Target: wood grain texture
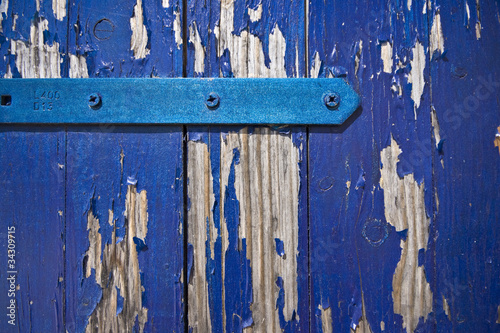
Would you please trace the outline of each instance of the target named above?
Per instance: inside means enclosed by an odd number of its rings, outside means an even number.
[[[71,332],[145,331],[177,332],[182,330],[182,285],[181,281],[183,254],[181,231],[182,223],[182,160],[181,137],[177,128],[161,127],[115,127],[112,132],[93,132],[93,127],[75,128],[68,132],[67,163],[67,273],[66,329]]]
[[[0,19],[1,25],[0,32],[1,36],[0,51],[2,55],[0,62],[0,76],[8,78],[53,78],[68,77],[67,66],[68,62],[66,45],[67,39],[67,25],[66,6],[64,1],[36,1],[30,2],[6,0],[0,6],[0,15],[5,15]]]
[[[206,143],[198,141],[188,141],[188,173],[189,181],[188,190],[190,203],[187,218],[189,223],[188,242],[193,254],[193,266],[189,273],[188,296],[189,309],[188,314],[188,320],[197,332],[212,332],[212,326],[207,277],[207,259],[214,260],[216,255],[214,246],[220,229],[215,227],[212,209],[214,209],[215,199],[213,188],[213,179],[209,150]]]
[[[499,251],[500,113],[499,2],[482,0],[376,1],[368,5],[350,1],[186,0],[187,9],[180,0],[73,1],[4,1],[0,5],[0,74],[4,78],[176,77],[289,77],[345,77],[362,97],[362,106],[343,126],[302,128],[244,127],[189,127],[184,139],[182,127],[85,126],[61,128],[4,126],[0,129],[1,237],[7,238],[7,227],[15,225],[17,238],[16,327],[0,322],[0,331],[120,332],[125,331],[261,332],[298,331],[335,332],[495,332],[500,328]],[[0,280],[6,281],[7,242],[0,242]],[[6,296],[9,284],[1,284],[0,293]]]
[[[307,231],[305,179],[305,129],[273,130],[266,128],[250,128],[190,127],[188,149],[189,208],[188,219],[188,248],[193,250],[193,265],[189,272],[190,277],[188,310],[189,328],[196,332],[223,332],[243,331],[268,332],[308,330]],[[304,75],[304,3],[277,1],[245,2],[226,0],[221,2],[188,1],[187,18],[189,37],[187,64],[187,76],[226,77],[293,77]],[[211,310],[204,309],[208,301]]]
[[[182,227],[183,204],[182,165],[182,127],[118,127],[102,124],[93,127],[81,128],[68,128],[68,157],[74,166],[75,178],[68,178],[68,201],[74,211],[68,221],[68,232],[72,232],[71,241],[67,246],[68,286],[66,316],[66,327],[71,332],[145,331],[178,332],[184,329],[182,303],[184,302],[182,272],[184,258]],[[166,77],[182,75],[181,7],[178,1],[149,2],[132,0],[123,2],[109,1],[77,1],[71,3],[69,9],[70,33],[68,38],[69,52],[69,73],[71,77]],[[79,169],[90,172],[89,176],[92,180],[76,176]],[[93,246],[97,254],[92,261],[89,251]],[[127,177],[138,180],[137,186],[128,181]],[[86,222],[92,216],[94,228]],[[137,224],[139,220],[144,227],[140,231]],[[94,244],[100,238],[100,244]]]
[[[308,330],[307,268],[307,235],[305,202],[305,157],[306,150],[304,128],[297,128],[279,131],[266,128],[245,128],[211,129],[211,133],[205,128],[192,128],[189,133],[188,150],[189,207],[188,220],[188,247],[192,252],[193,262],[189,270],[189,327],[194,331],[241,331],[270,332]]]
[[[124,215],[125,220],[126,238],[117,240],[116,224],[117,220],[112,209],[108,210],[108,223],[114,227],[114,231],[111,236],[111,242],[102,247],[102,236],[99,231],[100,227],[99,219],[90,210],[87,214],[87,229],[89,233],[89,248],[84,256],[85,278],[88,279],[94,271],[96,283],[102,288],[102,297],[89,318],[86,328],[86,332],[107,332],[132,331],[135,325],[142,332],[148,319],[148,310],[142,302],[142,295],[145,288],[142,284],[138,253],[143,250],[146,243],[148,218],[147,191],[143,189],[139,194],[133,181],[128,180]]]
[[[425,1],[375,2],[366,7],[353,2],[333,1],[312,1],[309,7],[309,72],[312,77],[346,77],[362,98],[361,107],[344,125],[334,128],[311,128],[309,138],[310,235],[312,308],[315,314],[311,319],[313,330],[320,331],[331,323],[324,323],[326,314],[330,315],[333,332],[353,330],[365,332],[429,331],[434,325],[434,253],[431,154],[428,48],[429,44],[428,9]]]
[[[235,197],[239,204],[238,243],[246,244],[246,258],[251,266],[252,302],[250,307],[254,320],[248,331],[279,332],[284,323],[300,322],[299,314],[298,261],[302,256],[299,252],[299,192],[301,179],[299,167],[303,154],[303,141],[293,142],[293,135],[281,135],[266,128],[257,128],[252,134],[245,128],[236,133],[228,132],[221,146],[221,188],[234,187]],[[226,190],[221,199],[221,211],[226,212],[225,202],[232,193]],[[228,240],[223,239],[223,248],[234,249],[230,242],[234,239],[228,234]],[[224,213],[221,229],[230,229],[226,221],[230,219]],[[226,272],[233,263],[225,261]],[[231,184],[231,172],[234,172],[234,184]],[[231,295],[225,295],[227,300]]]
[[[303,77],[305,73],[304,50],[304,3],[297,1],[255,1],[245,2],[232,0],[210,1],[189,0],[187,4],[187,24],[189,31],[189,42],[187,52],[187,76],[224,77]]]

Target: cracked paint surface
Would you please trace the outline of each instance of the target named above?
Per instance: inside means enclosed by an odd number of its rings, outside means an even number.
[[[132,33],[130,44],[130,50],[132,50],[135,58],[140,59],[144,58],[148,55],[150,51],[147,47],[148,43],[148,33],[145,25],[144,24],[143,7],[142,0],[138,0],[134,8],[134,13],[130,20],[130,25]]]
[[[102,290],[102,296],[88,320],[86,332],[105,332],[132,331],[137,324],[140,332],[144,331],[144,326],[148,319],[148,309],[143,307],[142,300],[143,287],[141,281],[138,253],[145,242],[147,234],[148,213],[146,191],[142,190],[138,193],[135,185],[129,185],[126,195],[126,208],[124,215],[126,222],[126,233],[123,240],[117,239],[116,234],[112,235],[111,243],[105,245],[102,251],[102,238],[99,232],[99,221],[94,215],[92,211],[88,211],[89,248],[85,255],[84,261],[86,270],[85,278],[94,278]],[[108,215],[108,220],[116,228],[113,213],[110,209]]]
[[[305,46],[298,41],[289,43],[291,33],[282,20],[276,20],[268,2],[230,3],[232,28],[227,31],[216,4],[204,3],[206,9],[189,7],[187,28],[197,26],[189,46],[193,51],[193,75],[235,76],[300,74],[300,68],[308,67],[311,77],[334,76],[344,77],[363,96],[363,109],[348,126],[338,128],[335,133],[310,131],[312,147],[316,138],[332,136],[322,144],[335,148],[324,154],[311,153],[311,193],[319,192],[340,199],[327,205],[330,214],[323,217],[311,258],[319,262],[326,257],[345,271],[332,271],[331,285],[340,279],[343,287],[330,294],[332,306],[326,306],[333,330],[346,331],[341,325],[352,321],[347,304],[357,288],[365,293],[366,322],[380,330],[394,331],[405,325],[408,331],[416,322],[401,304],[396,306],[401,314],[393,314],[391,291],[394,272],[404,271],[399,260],[415,249],[419,252],[415,273],[424,279],[422,292],[435,302],[434,316],[419,316],[416,330],[428,328],[431,317],[441,327],[464,331],[496,329],[476,324],[494,323],[498,316],[497,303],[485,302],[499,292],[497,286],[481,274],[489,269],[497,277],[494,258],[488,251],[496,246],[497,197],[495,193],[498,175],[495,171],[500,150],[495,98],[480,102],[481,117],[468,117],[457,129],[446,113],[450,101],[462,101],[475,90],[476,80],[487,71],[498,77],[498,66],[490,54],[498,54],[498,4],[471,0],[454,4],[444,1],[423,2],[405,1],[400,5],[390,2],[354,10],[349,3],[333,1],[335,12],[333,17],[321,1],[309,3],[309,64],[299,57]],[[66,24],[64,12],[56,13],[62,2],[54,0],[46,3],[38,1],[28,5],[41,14],[36,19],[23,15],[29,11],[15,9],[16,3],[1,1],[0,8],[6,40],[3,44],[6,77],[69,77],[157,76],[180,75],[183,62],[170,57],[181,47],[183,36],[182,8],[175,1],[163,0],[154,4],[142,4],[142,26],[137,25],[139,32],[146,28],[147,43],[138,42],[137,52],[130,51],[132,31],[129,27],[135,1],[109,18],[127,31],[114,36],[117,50],[106,50],[106,42],[93,40],[93,22],[78,2],[71,5],[70,35],[79,37],[69,42],[70,51],[64,50],[66,42],[63,32],[53,27],[54,20]],[[237,244],[233,259],[248,271],[238,270],[242,282],[255,275],[247,233],[242,239],[241,221],[233,218],[230,222],[231,242],[227,224],[222,229],[218,217],[200,222],[205,228],[198,246],[204,248],[206,291],[209,310],[204,309],[217,331],[217,285],[213,276],[221,272],[216,260],[224,238],[225,251]],[[410,240],[411,231],[388,219],[388,228],[384,227],[386,213],[384,208],[387,180],[405,185],[405,191],[398,189],[398,198],[409,188],[420,198],[422,190],[434,199],[424,203],[439,223],[427,222],[421,208],[416,211],[424,217],[413,220],[431,229],[427,249],[420,242]],[[219,173],[220,155],[207,141],[204,148],[209,152],[211,183],[208,216],[224,213]],[[234,186],[228,186],[228,209],[240,209],[238,174],[245,164],[239,149],[228,153],[228,178],[234,177]],[[389,230],[387,237],[377,249],[363,235],[365,221],[376,221],[382,226],[378,231]],[[272,285],[277,310],[287,313],[286,277],[278,276]],[[107,208],[93,218],[105,222],[80,234],[86,238],[93,229],[93,239],[106,243],[105,226],[114,224],[106,215]],[[231,285],[246,291],[244,330],[251,330],[256,316],[248,316],[256,286]],[[400,159],[389,175],[387,161],[380,166],[380,150],[387,156],[393,140],[397,142]],[[282,238],[273,236],[270,247],[276,255],[288,261],[290,255]],[[316,177],[314,162],[332,155],[330,166],[320,168],[331,173]],[[109,293],[116,295],[116,314],[123,313],[123,291],[116,288]],[[220,50],[216,32],[228,37],[234,45]],[[432,250],[437,263],[436,277],[428,269]],[[356,265],[355,249],[372,256]],[[424,293],[426,280],[436,288],[432,295]],[[467,273],[455,282],[454,273],[465,267]],[[96,281],[96,269],[90,269],[87,281]],[[172,37],[171,41],[159,34],[155,24]],[[30,300],[27,314],[39,304],[36,300]],[[409,200],[397,208],[405,216]],[[88,10],[101,10],[105,6],[97,2]],[[435,167],[427,160],[436,150]],[[150,56],[136,58],[142,51],[150,49]],[[321,28],[315,20],[326,19],[328,24]],[[417,312],[424,315],[426,303],[417,308]],[[388,131],[393,131],[395,137],[386,142]],[[157,47],[161,56],[150,58]],[[211,21],[208,25],[203,19],[209,12]],[[360,278],[364,275],[362,289],[356,283]],[[58,160],[64,171],[69,169],[62,160]],[[472,142],[467,141],[469,132],[475,134]],[[356,330],[360,330],[365,320],[364,315]],[[235,293],[227,292],[225,296],[237,298]],[[32,25],[40,31],[31,34]],[[381,172],[383,187],[378,187]],[[434,178],[427,177],[431,167]],[[426,83],[427,70],[432,73]],[[345,19],[337,17],[340,10]],[[61,62],[67,56],[69,64]],[[67,213],[60,209],[59,217]],[[353,227],[344,232],[343,226]],[[479,278],[484,284],[474,283]]]
[[[380,156],[382,165],[380,186],[384,191],[385,216],[388,223],[394,226],[397,231],[407,230],[406,240],[401,240],[402,253],[393,278],[393,290],[394,312],[403,315],[403,327],[410,332],[414,332],[421,317],[425,321],[432,310],[432,292],[423,267],[419,265],[418,255],[420,250],[426,250],[428,241],[430,220],[427,216],[424,195],[424,185],[416,182],[412,173],[400,178],[397,172],[398,157],[402,152],[395,140],[391,137],[391,144],[382,150]]]
[[[189,325],[194,332],[215,331],[214,325],[218,325],[218,314],[213,318],[206,305],[218,300],[213,288],[217,285],[210,274],[220,274],[220,298],[222,313],[222,326],[226,332],[237,330],[278,332],[287,325],[299,322],[298,309],[298,258],[299,238],[298,231],[301,147],[297,147],[291,135],[266,128],[244,129],[220,135],[220,146],[207,146],[206,139],[192,134],[188,143],[189,211],[191,226],[188,239],[194,250],[194,261],[190,279],[190,312]],[[214,182],[214,158],[220,165],[220,181]],[[278,165],[271,162],[278,159]]]
[[[412,51],[413,58],[410,62],[411,66],[411,71],[408,76],[408,82],[412,84],[411,97],[415,105],[415,109],[419,108],[424,89],[425,84],[424,75],[424,71],[426,62],[424,48],[422,44],[417,40],[414,47]],[[416,112],[415,117],[416,119]]]
[[[249,135],[245,129],[238,133],[227,133],[221,151],[222,161],[226,161],[226,166],[222,165],[222,180],[226,179],[227,166],[235,149],[239,151],[239,162],[235,167],[235,190],[239,205],[240,222],[238,231],[240,242],[246,241],[248,259],[252,268],[253,302],[251,308],[255,319],[253,328],[257,331],[280,331],[279,313],[276,304],[279,291],[274,283],[280,276],[283,280],[284,296],[283,316],[285,321],[300,320],[295,314],[298,307],[297,280],[298,220],[298,205],[300,180],[299,171],[299,148],[294,146],[291,137],[273,132],[265,128],[259,128]],[[286,257],[280,256],[272,245],[275,238],[283,240]],[[267,318],[262,324],[257,318]],[[278,161],[277,165],[270,161]]]
[[[48,20],[41,18],[33,20],[30,30],[30,37],[28,42],[20,40],[11,40],[11,54],[15,55],[15,62],[17,70],[22,78],[61,78],[61,65],[62,59],[59,50],[59,43],[54,41],[52,45],[46,44],[44,35],[48,30]],[[8,67],[5,77],[12,77],[11,68]]]

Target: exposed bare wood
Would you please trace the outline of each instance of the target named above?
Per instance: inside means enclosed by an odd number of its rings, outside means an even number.
[[[500,154],[500,125],[497,130],[497,132],[495,136],[494,145],[496,147],[498,147],[499,151]]]
[[[126,197],[126,210],[124,214],[126,221],[126,234],[124,239],[118,242],[114,232],[110,244],[106,244],[101,255],[101,236],[99,232],[99,221],[90,210],[88,214],[89,248],[86,253],[87,258],[86,277],[90,277],[94,269],[96,282],[102,289],[102,297],[89,319],[85,332],[132,332],[137,319],[141,333],[147,320],[148,309],[142,306],[142,296],[143,288],[141,284],[138,255],[134,238],[144,241],[147,234],[147,225],[148,219],[146,190],[137,193],[135,185],[129,185]],[[123,309],[118,309],[118,301],[119,297],[123,298]],[[109,221],[116,225],[111,209],[109,215]]]
[[[298,195],[300,183],[298,163],[299,159],[299,147],[295,146],[289,135],[284,135],[266,128],[259,128],[250,134],[246,128],[238,132],[232,132],[227,134],[221,148],[221,188],[226,187],[234,149],[240,151],[240,162],[235,167],[235,187],[240,209],[240,219],[239,238],[247,242],[247,256],[252,268],[253,302],[251,308],[255,324],[247,330],[258,332],[281,332],[276,302],[278,297],[279,289],[276,284],[278,277],[282,277],[285,293],[284,317],[287,322],[291,320],[298,303],[297,282],[298,215]],[[280,255],[276,248],[276,238],[284,243],[284,254]],[[221,203],[225,202],[223,196]]]
[[[133,52],[136,59],[143,59],[148,55],[150,51],[147,47],[148,41],[148,35],[146,27],[144,23],[143,7],[142,0],[138,0],[134,8],[134,15],[130,19],[130,27],[132,31],[130,46],[130,48]]]
[[[424,185],[416,182],[412,174],[405,175],[403,179],[398,176],[397,169],[398,157],[402,152],[395,140],[391,137],[391,145],[383,149],[381,153],[381,160],[382,164],[380,184],[384,191],[385,218],[398,231],[408,230],[406,240],[401,240],[402,253],[393,277],[393,292],[394,312],[403,315],[403,326],[409,332],[414,332],[421,317],[426,320],[428,315],[432,310],[432,292],[426,278],[423,266],[419,266],[418,259],[418,254],[421,249],[426,250],[429,234],[429,226],[430,220],[426,214],[424,195]]]
[[[206,277],[206,268],[207,260],[206,255],[207,229],[209,229],[210,243],[210,253],[213,260],[214,256],[214,244],[217,238],[217,231],[214,225],[212,212],[211,211],[215,200],[213,192],[212,178],[209,154],[207,143],[189,141],[188,146],[188,178],[189,180],[188,189],[190,204],[190,208],[188,212],[189,229],[188,234],[188,241],[193,247],[193,266],[192,271],[188,285],[188,302],[189,308],[188,315],[189,327],[195,332],[211,332],[211,328],[208,287]]]
[[[322,329],[323,333],[333,333],[332,322],[331,308],[329,307],[325,309],[323,309],[321,305],[319,305],[319,309],[321,312],[321,319]]]
[[[70,78],[88,78],[88,70],[87,66],[86,59],[85,57],[81,55],[77,55],[69,54],[70,64],[69,74]]]
[[[55,42],[51,45],[44,43],[44,34],[48,29],[48,21],[42,18],[38,18],[32,21],[30,32],[30,38],[28,42],[17,40],[11,40],[10,53],[16,56],[16,66],[22,78],[61,78],[61,61],[62,61],[59,50],[59,43]],[[7,78],[12,77],[9,65],[5,77]]]

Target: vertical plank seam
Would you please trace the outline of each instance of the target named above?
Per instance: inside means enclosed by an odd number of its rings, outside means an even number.
[[[183,232],[183,298],[183,320],[184,332],[189,332],[188,305],[188,289],[189,285],[188,276],[188,155],[187,146],[188,142],[187,131],[187,125],[182,125],[182,151],[183,185],[183,224],[182,228]],[[187,78],[187,44],[188,40],[187,27],[187,20],[188,0],[182,0],[181,4],[182,18],[182,77]]]
[[[67,267],[66,244],[67,246],[67,184],[68,186],[67,177],[68,167],[67,163],[68,141],[68,126],[64,126],[64,201],[63,224],[63,270],[62,293],[62,319],[63,331],[67,333],[66,318],[67,305],[66,301]],[[63,76],[69,77],[69,54],[70,32],[70,10],[71,4],[69,0],[66,1],[66,48],[64,58],[64,67]]]
[[[67,173],[68,168],[67,164],[68,140],[68,126],[65,126],[64,129],[64,190],[64,201],[63,224],[63,270],[62,293],[62,309],[63,331],[67,333],[66,324],[66,285],[67,277],[66,244],[67,236],[66,230],[67,220],[66,215],[67,217]]]
[[[311,230],[310,225],[310,179],[309,174],[310,170],[309,161],[310,163],[309,154],[310,151],[309,146],[309,138],[310,130],[309,126],[306,126],[306,155],[305,153],[306,161],[306,200],[307,240],[307,276],[308,284],[307,282],[308,296],[308,312],[309,316],[308,320],[309,332],[312,332],[312,315],[313,311],[312,308],[313,304],[312,295],[313,290],[312,289],[311,266],[311,260],[310,237]],[[307,62],[306,65],[307,68]]]
[[[183,236],[183,270],[182,274],[183,280],[183,320],[184,332],[189,332],[188,311],[188,283],[189,285],[188,276],[188,174],[187,141],[187,126],[183,125],[182,128],[182,155],[183,181],[182,179],[183,187],[183,214],[182,218],[183,224],[182,228]]]
[[[307,240],[307,280],[308,302],[308,322],[309,332],[312,332],[313,300],[313,294],[311,270],[311,230],[310,223],[311,219],[310,214],[310,157],[309,141],[310,131],[310,127],[306,125],[306,136],[305,140],[306,152],[305,156],[306,160],[306,206]],[[309,78],[309,38],[308,34],[309,30],[309,0],[304,0],[304,63],[304,74],[306,78]]]
[[[436,228],[437,214],[436,198],[437,192],[437,186],[435,174],[435,154],[431,152],[431,206],[432,216],[431,225],[429,225],[429,239],[434,239],[430,237],[431,229],[435,232]],[[433,65],[432,58],[432,53],[429,48],[428,58],[429,60],[429,110],[430,126],[429,130],[430,142],[432,143],[433,132],[432,127],[433,127],[432,118],[433,98],[432,89],[432,69]],[[431,33],[432,21],[434,16],[432,10],[436,6],[434,1],[434,7],[430,1],[426,1],[425,5],[427,8],[427,45],[431,46]],[[434,290],[437,291],[437,273],[436,250],[435,239],[432,244],[432,249],[428,248],[432,253],[433,280],[428,284],[432,285]],[[432,301],[433,308],[437,308],[436,300],[439,298],[436,292]],[[435,314],[433,324],[434,328],[434,332],[437,332],[437,322]]]
[[[308,32],[309,28],[309,0],[304,0],[304,48],[305,54],[304,52],[305,69],[304,74],[306,78],[309,78],[309,42]],[[299,73],[297,73],[297,76],[299,76]]]
[[[182,77],[187,77],[187,51],[188,35],[187,18],[188,4],[188,0],[182,0],[181,6],[182,16],[182,42],[183,46],[182,51]],[[186,132],[184,131],[185,127],[184,126],[183,131],[185,135]]]
[[[66,301],[67,267],[66,244],[67,246],[67,187],[68,183],[67,178],[68,167],[67,163],[68,141],[68,126],[64,126],[64,201],[63,224],[63,270],[62,293],[62,319],[63,331],[67,333],[66,320],[67,303]],[[64,67],[63,76],[69,77],[69,54],[70,32],[70,1],[66,0],[66,48],[64,58]]]
[[[61,76],[69,77],[69,51],[70,31],[70,9],[71,5],[70,0],[67,0],[66,5],[66,19],[67,23],[66,40],[66,48],[64,56],[64,68],[63,75]]]

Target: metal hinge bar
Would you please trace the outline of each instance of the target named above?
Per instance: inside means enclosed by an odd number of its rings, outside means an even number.
[[[287,124],[322,125],[341,125],[359,106],[359,98],[355,91],[341,78],[326,79],[192,79],[176,78],[173,79],[0,79],[0,123],[49,124],[100,124],[104,123],[123,124],[264,124],[283,125]]]

